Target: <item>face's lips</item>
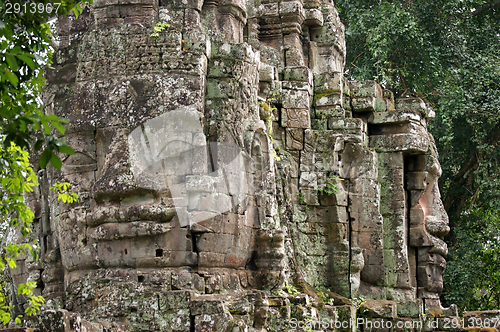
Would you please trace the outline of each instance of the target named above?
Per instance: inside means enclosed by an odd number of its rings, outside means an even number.
[[[440,255],[443,257],[447,257],[448,251],[447,244],[441,239],[437,237],[431,235],[430,234],[429,239],[431,241],[432,245],[431,250],[430,248],[429,253],[432,253]]]
[[[86,218],[86,224],[90,227],[96,227],[103,224],[114,223],[127,223],[135,221],[151,221],[154,223],[168,223],[176,214],[175,208],[157,204],[153,204],[151,205],[142,205],[124,206],[114,205],[104,206],[102,205],[94,207],[91,212],[87,213]]]
[[[185,246],[192,241],[185,236],[189,230],[178,228],[178,222],[173,226],[170,222],[175,215],[175,208],[160,204],[122,206],[122,205],[95,206],[87,210],[85,221],[86,230],[83,234],[76,229],[74,223],[69,223],[73,218],[66,216],[67,221],[63,224],[68,225],[63,235],[73,240],[67,242],[63,249],[63,264],[68,271],[87,270],[102,268],[157,267],[179,266],[186,265],[184,254],[188,250],[188,262],[196,262],[197,254],[192,252]],[[165,251],[158,257],[158,250]],[[73,237],[78,233],[84,237]],[[77,211],[86,211],[82,209]]]
[[[94,228],[90,228],[87,233],[87,236],[96,241],[109,241],[130,238],[135,238],[143,236],[153,236],[167,233],[172,228],[169,224],[161,223],[157,223],[153,221],[133,221],[135,222],[115,223],[104,223]]]

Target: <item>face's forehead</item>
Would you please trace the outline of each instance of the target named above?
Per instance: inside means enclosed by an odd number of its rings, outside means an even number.
[[[156,101],[152,98],[147,102],[135,96],[137,94],[128,80],[125,78],[121,81],[110,82],[110,86],[101,81],[102,86],[97,86],[92,82],[80,83],[70,87],[60,87],[53,104],[54,113],[69,121],[68,127],[70,131],[87,131],[99,128],[116,126],[128,128],[132,130],[148,121],[148,126],[152,128],[163,126],[168,131],[186,130],[193,131],[195,126],[199,131],[202,113],[197,112],[197,105],[184,106],[174,103],[170,100]],[[153,90],[158,94],[162,94],[162,87]],[[172,84],[170,88],[175,89],[176,85]],[[170,115],[161,116],[170,112]]]

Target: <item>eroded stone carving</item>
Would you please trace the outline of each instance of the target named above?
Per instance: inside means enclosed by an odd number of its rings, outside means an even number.
[[[47,170],[40,190],[30,198],[42,203],[38,235],[42,245],[41,262],[20,261],[20,268],[12,272],[17,282],[32,277],[47,300],[46,310],[35,325],[43,331],[203,331],[280,331],[290,328],[289,319],[326,318],[338,321],[356,317],[356,309],[348,299],[359,296],[384,301],[365,304],[369,311],[390,313],[388,318],[417,317],[425,310],[443,314],[439,301],[447,245],[441,240],[449,229],[436,182],[441,173],[434,143],[426,128],[434,114],[421,99],[397,99],[374,82],[349,82],[342,76],[345,55],[344,28],[332,3],[292,1],[161,1],[157,3],[146,0],[139,3],[98,1],[77,19],[59,18],[60,42],[45,94],[46,111],[71,120],[65,137],[77,153],[64,159],[62,171]],[[81,202],[70,205],[59,202],[46,188],[56,180],[70,181]],[[170,24],[155,37],[150,36],[157,20]],[[317,290],[324,290],[333,301],[325,305]],[[294,285],[302,295],[287,294],[287,285]]]

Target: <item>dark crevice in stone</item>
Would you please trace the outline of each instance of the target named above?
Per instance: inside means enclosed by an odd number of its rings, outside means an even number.
[[[36,288],[40,289],[41,293],[43,293],[43,291],[45,288],[45,284],[42,280],[41,278],[37,283],[37,287]],[[40,274],[42,275],[44,271],[45,270],[40,270]]]
[[[281,121],[282,109],[283,108],[281,103],[276,103],[274,104],[273,104],[276,109],[276,111],[278,115],[277,119],[275,121],[279,123],[280,125]]]
[[[257,271],[257,269],[258,269],[256,264],[257,256],[257,251],[252,251],[251,257],[250,258],[247,262],[245,268],[247,270],[253,271]]]
[[[191,234],[190,239],[191,237],[192,244],[192,248],[193,252],[196,252],[194,253],[199,254],[199,250],[197,246],[197,236],[195,234]],[[202,235],[197,235],[200,236]]]
[[[216,141],[211,141],[213,142],[208,142],[207,146],[208,146],[209,165],[208,165],[210,173],[214,173],[218,168],[217,160],[218,152],[218,145],[213,143]]]
[[[190,332],[195,332],[195,316],[191,315],[190,316]]]
[[[43,252],[46,253],[48,252],[48,235],[44,235],[43,238]]]
[[[244,42],[248,42],[248,37],[249,25],[248,20],[243,29],[243,38]]]
[[[348,280],[347,280],[349,287],[349,296],[353,295],[352,294],[352,288],[350,280],[351,276],[352,251],[352,236],[353,230],[352,220],[349,209],[350,205],[349,203],[350,183],[349,179],[345,179],[347,194],[347,204],[346,211],[349,230],[348,229],[349,235],[348,234],[349,249],[350,247],[348,254]]]

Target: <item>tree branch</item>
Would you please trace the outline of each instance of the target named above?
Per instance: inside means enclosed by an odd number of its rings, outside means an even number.
[[[491,3],[484,6],[480,7],[473,12],[472,15],[473,17],[478,15],[483,12],[494,7],[500,7],[500,1],[496,1],[498,2]]]
[[[472,182],[475,177],[474,172],[478,169],[486,151],[479,151],[475,148],[469,155],[468,159],[462,165],[458,173],[453,177],[445,198],[444,203],[445,208],[449,215],[453,214],[458,218],[464,207],[467,200],[467,198],[471,196],[463,193],[458,189],[462,187],[468,182]],[[497,123],[488,136],[488,140],[484,143],[494,146],[498,146],[500,143],[500,123]]]

